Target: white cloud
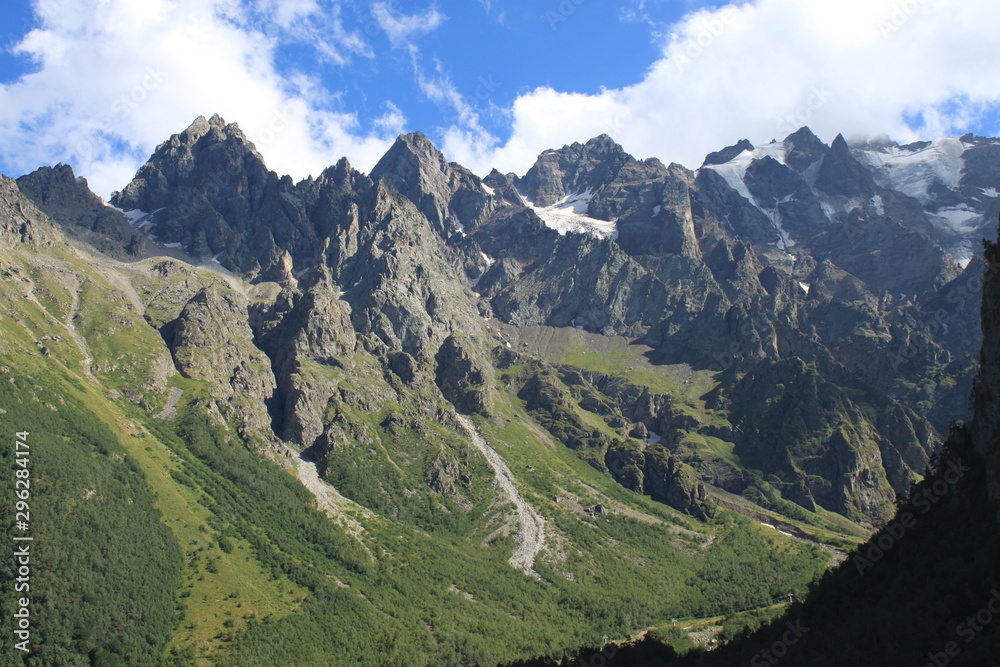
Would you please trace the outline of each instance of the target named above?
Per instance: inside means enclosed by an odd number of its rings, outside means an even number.
[[[369,170],[392,142],[394,131],[404,123],[398,109],[386,116],[376,132],[362,130],[355,115],[330,111],[329,96],[311,75],[279,73],[273,58],[283,31],[339,20],[329,5],[298,1],[292,7],[259,0],[257,17],[250,16],[246,5],[230,0],[36,0],[40,28],[31,31],[16,48],[36,62],[36,71],[0,88],[0,158],[6,169],[25,172],[45,164],[70,163],[102,197],[125,185],[156,146],[198,116],[216,113],[239,125],[256,142],[271,169],[298,178],[317,173],[346,154],[357,167]],[[343,32],[346,42],[336,43],[337,54],[363,53],[359,35]],[[250,28],[254,22],[268,19],[267,11],[278,11],[276,22],[264,29]]]
[[[409,15],[398,11],[388,2],[377,2],[372,5],[372,13],[379,26],[385,33],[393,47],[398,48],[409,45],[413,40],[426,35],[438,28],[448,18],[432,6],[422,13]]]
[[[384,136],[397,136],[405,132],[406,118],[402,111],[391,101],[386,103],[386,110],[384,114],[373,121],[374,127]]]
[[[338,65],[347,65],[353,56],[374,57],[374,51],[360,32],[347,29],[342,22],[340,4],[329,0],[255,0],[252,14],[241,7],[238,13],[242,24],[248,28],[255,25],[262,27],[268,34],[311,45],[324,59]]]
[[[902,141],[959,133],[987,107],[1000,101],[1000,45],[994,34],[1000,22],[1000,3],[988,0],[759,0],[688,14],[665,39],[662,58],[653,65],[639,84],[585,96],[542,87],[520,96],[512,106],[512,136],[504,143],[483,147],[479,136],[465,141],[459,128],[446,133],[445,149],[451,158],[461,155],[474,170],[483,174],[492,167],[523,173],[542,150],[608,133],[638,157],[654,156],[697,168],[707,153],[746,137],[758,144],[782,137],[807,124],[823,139],[831,141],[838,132],[855,137],[888,134]],[[924,127],[911,128],[906,117],[923,117]]]

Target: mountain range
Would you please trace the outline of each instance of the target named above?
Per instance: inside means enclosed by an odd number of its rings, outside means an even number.
[[[634,158],[607,136],[545,152],[527,173],[477,175],[451,162],[420,132],[400,137],[369,175],[343,161],[299,183],[271,172],[237,125],[203,117],[159,146],[130,183],[104,203],[64,164],[0,182],[0,270],[4,275],[2,417],[20,431],[19,418],[58,446],[38,457],[38,504],[61,509],[38,520],[58,549],[41,561],[40,616],[39,664],[494,664],[563,652],[680,618],[750,610],[808,585],[887,523],[940,454],[953,420],[966,418],[981,345],[982,239],[996,237],[1000,140],[972,137],[901,146],[888,140],[824,143],[807,128],[761,147],[744,140],[709,156],[698,170]],[[116,529],[123,544],[107,562],[98,541]],[[54,579],[61,558],[74,560],[78,578]],[[128,603],[141,589],[151,591],[142,612]],[[152,562],[142,544],[159,544]]]

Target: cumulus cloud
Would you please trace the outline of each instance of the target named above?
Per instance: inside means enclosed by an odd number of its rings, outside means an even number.
[[[274,57],[284,33],[340,23],[334,5],[301,0],[289,4],[260,0],[254,5],[226,0],[35,0],[39,24],[14,49],[33,60],[35,71],[0,87],[0,159],[9,171],[27,172],[42,164],[71,163],[102,197],[125,185],[158,143],[202,114],[218,113],[231,122],[236,120],[263,153],[271,169],[298,177],[315,174],[345,155],[360,168],[370,169],[387,148],[404,121],[398,108],[389,104],[373,129],[362,129],[355,114],[336,111],[323,87],[310,73],[279,72]],[[367,47],[359,34],[333,30],[326,34],[327,55],[338,54],[339,59],[365,55]]]
[[[757,144],[781,138],[805,124],[828,142],[840,133],[857,138],[887,134],[901,141],[958,134],[1000,103],[1000,69],[987,65],[1000,61],[1000,42],[995,37],[995,26],[1000,24],[1000,4],[990,0],[761,0],[693,11],[662,37],[662,56],[636,85],[587,95],[543,87],[519,96],[511,108],[511,136],[507,141],[483,147],[481,137],[466,137],[459,127],[446,133],[445,150],[452,156],[462,156],[469,167],[482,174],[492,167],[524,173],[541,151],[606,132],[639,157],[653,156],[697,168],[707,153],[745,137]]]

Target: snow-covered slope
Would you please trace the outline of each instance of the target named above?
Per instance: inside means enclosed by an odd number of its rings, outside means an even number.
[[[587,216],[589,204],[593,197],[592,191],[588,189],[583,192],[571,194],[552,206],[546,207],[535,206],[532,202],[525,200],[530,207],[542,220],[549,227],[564,235],[569,232],[578,233],[588,233],[601,238],[617,238],[617,224],[613,221],[603,221]]]
[[[784,165],[788,150],[785,143],[776,141],[764,146],[757,147],[752,151],[746,150],[728,162],[720,165],[712,165],[705,167],[718,173],[727,183],[731,187],[765,214],[771,220],[781,239],[776,245],[786,250],[796,244],[783,227],[781,213],[776,209],[764,207],[752,195],[747,187],[745,180],[747,171],[753,162],[770,157]]]
[[[812,189],[812,194],[831,224],[842,224],[858,211],[860,215],[888,216],[905,225],[930,233],[934,241],[947,249],[963,264],[977,251],[981,237],[993,235],[991,228],[1000,207],[1000,183],[993,187],[986,187],[998,168],[994,152],[997,141],[968,136],[902,146],[886,139],[851,146],[851,155],[871,174],[878,186],[916,200],[924,215],[916,214],[898,199],[859,189],[857,195],[830,194],[830,188],[817,185],[825,158],[819,150],[816,161],[803,171],[800,156],[797,170]],[[753,163],[769,157],[789,167],[794,143],[803,139],[794,135],[785,140],[743,151],[724,164],[709,164],[701,168],[715,171],[734,190],[770,218],[781,236],[778,245],[787,248],[795,244],[785,231],[785,227],[796,228],[789,219],[782,219],[788,212],[780,203],[776,209],[770,202],[757,201],[747,184],[747,173]],[[842,175],[846,179],[856,178],[848,170]]]
[[[952,189],[958,187],[965,164],[963,155],[970,146],[959,139],[945,139],[917,149],[892,145],[878,148],[867,148],[854,151],[854,156],[871,169],[877,181],[885,187],[901,192],[926,204],[931,201],[930,190],[936,184]]]

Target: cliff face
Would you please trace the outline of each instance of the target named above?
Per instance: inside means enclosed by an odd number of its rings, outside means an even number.
[[[985,256],[987,265],[984,282],[982,308],[982,329],[984,337],[981,355],[981,367],[974,394],[975,412],[972,424],[973,443],[977,451],[983,458],[986,465],[988,492],[992,502],[1000,502],[1000,274],[1000,246],[987,242]]]

